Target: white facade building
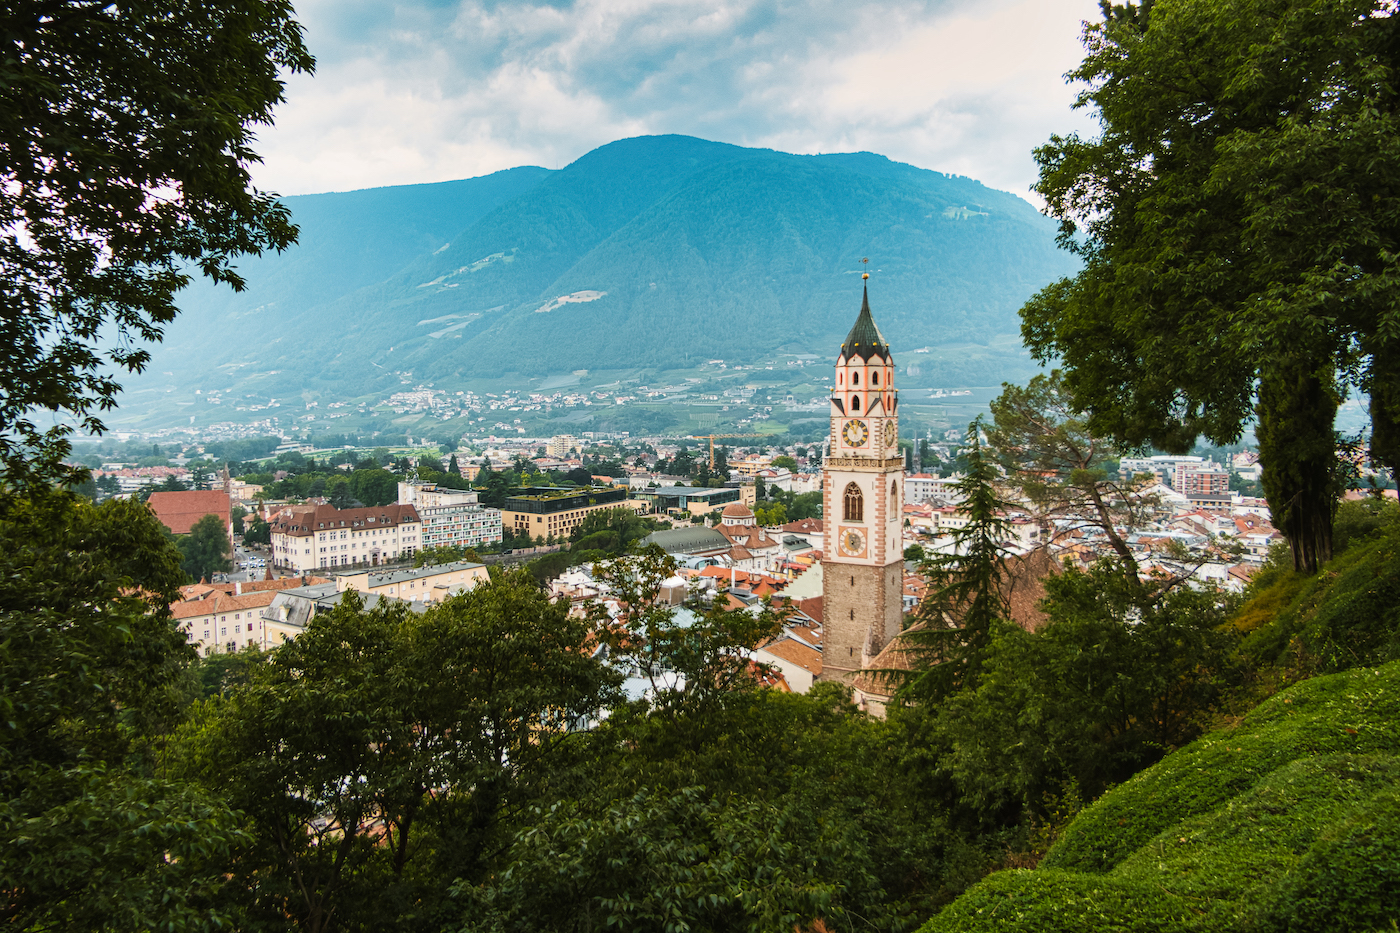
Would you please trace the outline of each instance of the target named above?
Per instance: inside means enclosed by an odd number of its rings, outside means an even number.
[[[499,542],[504,538],[501,510],[481,506],[476,491],[450,489],[434,485],[416,484],[400,482],[398,486],[398,504],[414,506],[421,520],[422,547],[473,547],[484,544]]]

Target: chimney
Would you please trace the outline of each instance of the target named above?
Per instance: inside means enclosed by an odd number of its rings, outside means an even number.
[[[242,593],[242,581],[235,581],[234,587],[235,585],[234,595],[239,597]]]

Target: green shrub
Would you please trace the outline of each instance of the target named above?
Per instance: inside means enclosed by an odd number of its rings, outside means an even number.
[[[1400,786],[1400,756],[1334,755],[1296,761],[1279,768],[1251,789],[1208,813],[1176,823],[1135,852],[1110,874],[1113,878],[1159,888],[1159,896],[1172,899],[1181,910],[1196,912],[1198,929],[1219,930],[1247,927],[1260,902],[1270,897],[1271,889],[1294,870],[1300,858],[1326,831],[1378,791]]]
[[[1164,899],[1159,887],[1099,875],[1050,870],[998,872],[974,887],[921,928],[920,933],[1091,933],[1097,931],[1144,933],[1171,933],[1195,929],[1192,912]]]
[[[1400,501],[1368,497],[1360,500],[1345,501],[1339,504],[1333,523],[1333,545],[1335,554],[1341,554],[1356,542],[1400,524]]]
[[[1280,882],[1267,901],[1258,926],[1262,930],[1284,933],[1346,933],[1394,928],[1395,919],[1400,913],[1400,788],[1393,787],[1375,795],[1346,819],[1332,826],[1303,856],[1297,868]]]
[[[1262,590],[1235,615],[1236,626],[1246,630],[1251,622],[1258,626],[1245,641],[1241,652],[1257,667],[1283,663],[1304,674],[1328,673],[1365,665],[1383,664],[1400,658],[1400,530],[1393,527],[1359,541],[1313,577],[1278,575],[1272,585]],[[1272,620],[1259,625],[1259,617],[1274,614]]]
[[[1400,748],[1395,726],[1400,720],[1400,663],[1377,669],[1365,669],[1311,679],[1273,697],[1251,712],[1236,728],[1212,732],[1105,794],[1073,822],[1042,863],[1047,867],[1106,873],[1170,825],[1211,810],[1257,784],[1262,778],[1293,760],[1335,753],[1390,753]]]
[[[1114,789],[1078,816],[1036,871],[1003,871],[977,884],[927,924],[922,933],[996,931],[1107,933],[1114,931],[1236,930],[1242,933],[1387,930],[1400,909],[1400,712],[1400,663],[1376,669],[1362,669],[1308,680],[1266,701],[1235,728],[1213,732]]]

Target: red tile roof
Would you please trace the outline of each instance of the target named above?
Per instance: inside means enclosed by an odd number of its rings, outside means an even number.
[[[156,492],[151,494],[148,504],[160,522],[177,535],[189,534],[193,526],[201,518],[209,514],[217,515],[227,529],[230,519],[230,501],[228,495],[222,491],[202,490],[173,492]]]

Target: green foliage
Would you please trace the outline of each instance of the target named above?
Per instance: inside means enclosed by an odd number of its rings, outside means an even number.
[[[567,604],[552,605],[527,576],[518,572],[500,576],[415,616],[404,603],[381,602],[366,612],[353,592],[252,671],[251,682],[203,704],[177,737],[178,770],[220,794],[248,815],[253,842],[241,855],[235,878],[244,907],[263,923],[290,916],[306,929],[368,929],[438,920],[450,879],[479,880],[499,842],[502,821],[531,800],[532,789],[570,742],[567,726],[607,703],[615,678],[585,651],[585,623],[569,617]]]
[[[961,510],[969,517],[966,526],[952,530],[952,545],[946,553],[926,558],[920,568],[930,583],[929,591],[918,611],[919,627],[905,633],[903,640],[916,657],[914,671],[893,673],[904,681],[903,694],[925,702],[936,701],[976,682],[996,622],[1010,616],[1002,583],[1005,574],[1006,540],[1011,537],[1006,511],[1009,506],[996,489],[999,473],[982,440],[983,425],[980,416],[968,425],[967,440],[959,452],[966,462],[966,474],[954,486],[962,498]]]
[[[1243,606],[1235,620],[1238,627],[1250,633],[1241,650],[1253,666],[1275,666],[1297,677],[1400,659],[1400,617],[1396,601],[1400,596],[1400,528],[1388,523],[1355,543],[1312,578],[1283,567],[1265,568],[1251,587],[1252,599]],[[1371,522],[1363,516],[1359,519],[1363,527]]]
[[[755,685],[748,657],[753,648],[779,631],[783,618],[766,604],[728,610],[719,599],[706,606],[692,605],[679,610],[658,599],[663,581],[675,575],[677,563],[654,544],[638,554],[594,564],[593,573],[621,608],[619,617],[612,621],[604,605],[593,605],[589,613],[614,660],[639,673],[649,683],[652,707],[672,717],[719,703],[732,692]]]
[[[0,802],[0,886],[6,893],[8,922],[25,929],[193,930],[214,927],[223,916],[209,900],[222,884],[222,860],[239,837],[234,816],[221,802],[157,777],[157,739],[178,717],[184,669],[194,654],[165,611],[184,581],[178,554],[154,516],[139,502],[115,499],[96,507],[56,493],[25,500],[11,498],[0,507]]]
[[[270,525],[260,516],[256,516],[248,525],[243,537],[244,545],[250,545],[270,546]]]
[[[1333,545],[1336,553],[1341,554],[1354,543],[1400,525],[1400,502],[1390,498],[1368,497],[1362,499],[1340,502],[1333,521]]]
[[[1042,173],[1036,187],[1061,223],[1061,242],[1086,260],[1082,273],[1042,290],[1023,310],[1023,335],[1038,360],[1062,360],[1066,384],[1095,432],[1136,448],[1147,444],[1182,453],[1202,434],[1216,443],[1232,443],[1256,414],[1267,496],[1278,527],[1287,535],[1300,568],[1312,572],[1330,556],[1330,518],[1338,483],[1333,418],[1346,382],[1368,389],[1373,399],[1373,451],[1387,465],[1397,456],[1395,339],[1388,324],[1400,282],[1391,243],[1400,220],[1400,196],[1374,188],[1376,176],[1393,174],[1400,157],[1391,7],[1380,0],[1184,0],[1108,17],[1086,29],[1087,58],[1071,75],[1085,85],[1081,103],[1096,106],[1103,129],[1098,138],[1056,137],[1035,153]]]
[[[1211,812],[1254,786],[1268,774],[1296,760],[1332,754],[1394,754],[1397,750],[1394,723],[1400,711],[1400,664],[1376,669],[1368,668],[1310,679],[1266,700],[1234,728],[1211,733],[1105,794],[1076,820],[1046,858],[1045,866],[1100,873],[1113,868],[1164,830],[1180,821]]]
[[[759,506],[754,513],[756,523],[761,526],[771,527],[785,524],[789,521],[785,505],[781,501],[768,506]]]
[[[226,528],[220,516],[210,514],[200,518],[191,529],[190,533],[177,541],[182,557],[182,569],[196,582],[202,579],[212,580],[215,573],[231,570],[230,554],[231,548]]]
[[[381,506],[393,503],[397,500],[397,478],[391,473],[383,469],[373,468],[360,469],[358,465],[350,474],[349,485],[352,496],[365,506],[372,507]]]
[[[942,765],[955,783],[962,803],[987,821],[1036,811],[1047,797],[1071,785],[1091,799],[1198,736],[1238,678],[1233,652],[1238,638],[1221,627],[1232,605],[1210,590],[1176,589],[1149,599],[1119,566],[1103,563],[1087,574],[1071,569],[1046,580],[1048,623],[1034,634],[1007,623],[996,625],[976,686],[948,698],[933,714],[945,750]]]
[[[1394,924],[1396,904],[1400,902],[1400,800],[1400,788],[1393,788],[1376,793],[1344,818],[1333,823],[1308,850],[1274,891],[1259,923],[1260,929],[1291,933],[1322,930],[1348,933],[1384,929],[1386,924]]]
[[[15,226],[0,249],[4,306],[0,334],[8,350],[0,374],[6,389],[0,407],[0,459],[8,486],[37,482],[68,473],[59,460],[68,452],[69,419],[85,433],[102,433],[98,412],[111,407],[119,387],[109,370],[140,371],[150,358],[142,343],[157,340],[176,313],[174,297],[195,271],[213,281],[242,286],[231,262],[240,254],[284,248],[296,238],[285,208],[248,184],[255,124],[270,124],[273,107],[282,100],[282,72],[308,71],[314,66],[287,2],[227,6],[171,0],[167,3],[121,7],[73,2],[10,7],[0,17],[7,50],[0,92],[0,171],[2,212]],[[55,414],[60,425],[43,430],[32,417],[37,409]]]
[[[979,884],[923,928],[928,931],[1031,930],[1349,930],[1376,929],[1393,918],[1396,892],[1395,855],[1387,839],[1394,836],[1396,795],[1400,788],[1400,739],[1394,731],[1400,664],[1313,679],[1273,697],[1235,727],[1209,734],[1114,789],[1081,814],[1035,872],[1002,872]]]

